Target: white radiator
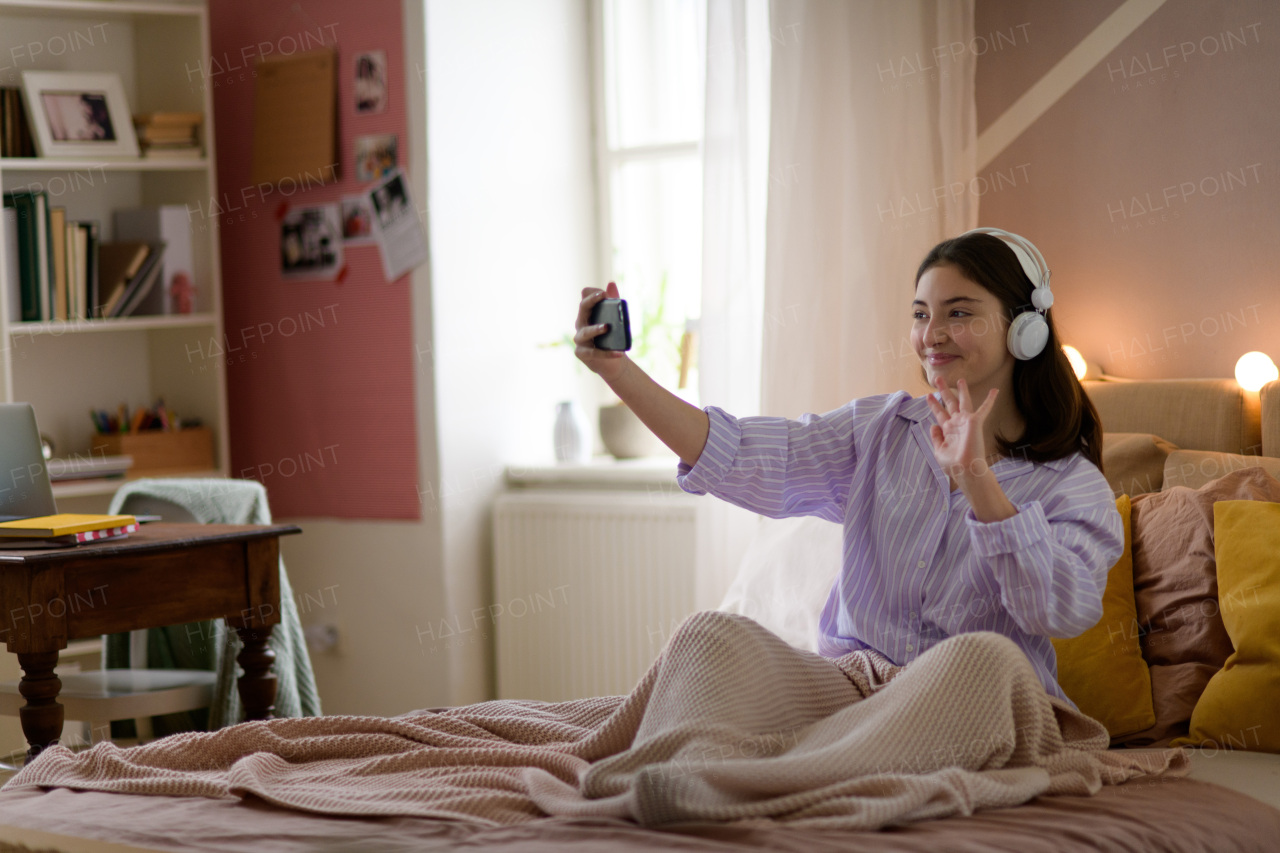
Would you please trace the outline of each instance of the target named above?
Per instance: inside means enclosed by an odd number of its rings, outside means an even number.
[[[668,488],[646,492],[561,490],[513,491],[499,496],[494,507],[495,592],[491,623],[496,634],[497,697],[552,701],[629,693],[661,649],[674,626],[695,609],[697,499]]]

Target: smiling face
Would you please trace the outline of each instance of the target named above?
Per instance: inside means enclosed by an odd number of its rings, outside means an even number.
[[[936,386],[936,380],[941,375],[954,390],[958,378],[966,380],[976,407],[990,388],[998,388],[1005,399],[1012,400],[1012,379],[1015,360],[1006,345],[1007,321],[1004,308],[995,295],[963,275],[957,267],[949,263],[942,263],[929,268],[919,279],[912,308],[913,321],[910,339],[931,388]]]

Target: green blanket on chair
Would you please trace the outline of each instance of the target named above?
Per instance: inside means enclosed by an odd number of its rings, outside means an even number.
[[[221,620],[149,630],[147,667],[209,669],[218,672],[213,702],[208,715],[208,728],[212,730],[243,721],[243,710],[235,683],[238,676],[236,658],[242,645],[235,631],[229,631]],[[141,479],[124,485],[115,494],[108,512],[118,513],[130,497],[164,500],[183,507],[201,524],[268,524],[272,521],[265,488],[259,483],[241,479]],[[322,710],[293,594],[282,558],[280,562],[281,622],[273,628],[269,646],[275,652],[274,671],[277,677],[276,717],[320,716]],[[114,668],[129,667],[129,634],[110,635],[105,650],[105,666]],[[163,734],[170,726],[157,726],[156,734]]]

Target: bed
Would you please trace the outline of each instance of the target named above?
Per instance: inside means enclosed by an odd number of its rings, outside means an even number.
[[[1148,713],[1129,717],[1113,696],[1117,669],[1091,670],[1097,695],[1086,697],[1106,721],[1114,755],[1153,753],[1191,737],[1189,773],[1142,776],[1123,784],[1105,785],[1094,796],[1039,796],[1021,805],[867,831],[797,826],[772,820],[686,821],[652,829],[609,815],[560,816],[507,825],[416,817],[342,817],[281,808],[253,794],[240,799],[135,795],[63,789],[0,790],[0,849],[153,849],[195,851],[433,850],[459,847],[488,850],[740,850],[1043,851],[1112,850],[1280,850],[1280,752],[1274,703],[1258,721],[1229,717],[1242,702],[1213,679],[1225,670],[1224,683],[1250,667],[1223,667],[1235,641],[1252,642],[1240,615],[1257,616],[1273,627],[1280,617],[1280,599],[1266,597],[1277,584],[1256,584],[1246,599],[1225,575],[1220,602],[1215,578],[1169,577],[1166,568],[1150,565],[1162,548],[1192,553],[1196,543],[1161,526],[1173,519],[1213,517],[1218,503],[1252,511],[1245,503],[1280,505],[1280,454],[1280,382],[1251,396],[1226,379],[1086,383],[1108,432],[1104,449],[1112,488],[1132,496],[1133,581],[1127,598],[1135,609],[1134,630],[1123,624],[1101,625],[1109,645],[1131,641],[1148,672]],[[770,596],[769,579],[822,551],[824,535],[800,525],[787,529],[769,527],[745,564],[723,609],[746,613],[798,645],[803,643],[804,593],[790,598],[785,613]],[[1225,722],[1199,713],[1218,696]],[[1211,610],[1226,618],[1208,626],[1191,616]],[[1090,664],[1114,667],[1114,653]],[[821,590],[819,578],[796,586]]]

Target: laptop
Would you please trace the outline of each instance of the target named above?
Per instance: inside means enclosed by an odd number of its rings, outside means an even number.
[[[58,514],[33,407],[28,403],[0,403],[0,522]]]

